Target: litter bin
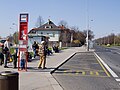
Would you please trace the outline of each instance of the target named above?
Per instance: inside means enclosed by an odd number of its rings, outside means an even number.
[[[0,72],[0,90],[19,90],[19,76],[18,72],[10,71],[2,71],[4,72]]]

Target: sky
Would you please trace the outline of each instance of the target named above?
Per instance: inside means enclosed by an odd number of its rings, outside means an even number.
[[[116,35],[120,33],[120,0],[0,0],[0,35],[1,37],[5,37],[9,35],[14,33],[14,32],[18,31],[19,23],[19,18],[18,18],[20,13],[29,13],[29,22],[28,31],[35,27],[35,23],[37,22],[37,18],[40,16],[42,17],[45,22],[47,22],[49,18],[50,19],[57,25],[62,20],[66,21],[67,22],[69,27],[70,27],[74,26],[79,27],[80,31],[87,30],[88,28],[94,32],[95,38],[99,38],[105,36],[106,36],[112,33],[115,33]],[[89,24],[89,28],[88,26]]]

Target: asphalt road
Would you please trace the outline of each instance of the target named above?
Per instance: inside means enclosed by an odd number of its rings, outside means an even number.
[[[63,88],[65,90],[120,90],[120,88],[119,81],[118,83],[115,79],[108,71],[99,60],[97,57],[95,57],[93,52],[85,52],[83,53],[79,53],[75,54],[72,58],[59,68],[53,75],[55,78]],[[112,52],[110,48],[105,48],[96,46],[95,49],[96,49],[96,53],[101,56],[104,61],[105,58],[105,62],[109,62],[106,64],[110,64],[110,66],[115,67],[116,64],[117,66],[116,72],[119,72],[117,71],[119,64],[118,65],[120,56],[117,52],[117,55],[116,52]],[[118,60],[114,61],[115,57]],[[110,57],[114,57],[112,58],[110,60]],[[115,65],[112,65],[113,64]]]
[[[106,47],[95,46],[96,50],[96,52],[105,62],[106,63],[107,63],[112,70],[118,75],[119,78],[120,76],[120,47],[110,47],[106,48],[108,47],[104,48]]]

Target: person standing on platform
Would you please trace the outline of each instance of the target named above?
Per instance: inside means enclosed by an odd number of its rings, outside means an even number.
[[[21,70],[25,69],[26,58],[26,54],[23,50],[23,52],[21,52],[21,61],[20,59],[21,63],[20,61]]]
[[[0,64],[1,66],[4,62],[4,46],[3,44],[1,49],[0,56]]]
[[[34,57],[35,58],[36,57],[38,52],[37,52],[39,47],[38,46],[37,42],[35,40],[32,46]]]
[[[18,58],[17,54],[17,50],[15,48],[13,55],[12,54],[13,60],[13,65],[14,67],[12,68],[17,68],[17,58]]]
[[[8,60],[10,56],[10,45],[9,38],[7,38],[4,44],[4,68],[8,68],[7,63]]]
[[[46,52],[45,41],[42,41],[40,45],[39,44],[39,48],[38,53],[40,57],[40,61],[38,65],[38,68],[46,69],[45,64],[46,66]],[[43,67],[40,66],[44,65],[43,66]]]

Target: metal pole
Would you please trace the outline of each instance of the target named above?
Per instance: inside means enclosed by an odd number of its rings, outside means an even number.
[[[88,8],[89,4],[88,0],[87,1],[87,39],[86,37],[87,41],[87,51],[89,51],[89,6]]]
[[[108,45],[109,43],[109,34],[108,36]]]
[[[88,35],[89,37],[88,33],[89,35],[89,30],[87,30],[87,51],[89,51],[89,38]]]
[[[16,26],[15,38],[15,43],[17,46],[17,37],[18,39],[17,35],[18,31],[18,27],[17,24],[13,23],[12,25]]]
[[[115,45],[115,33],[114,35],[114,47]]]
[[[113,32],[114,37],[113,38],[113,43],[115,47],[115,37],[114,30],[112,30]]]

